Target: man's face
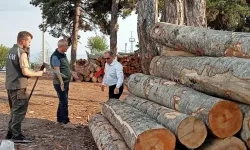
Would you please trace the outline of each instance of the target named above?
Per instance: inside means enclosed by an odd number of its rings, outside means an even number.
[[[62,48],[64,52],[67,52],[69,46],[66,44],[62,47]]]
[[[30,46],[31,41],[31,37],[29,37],[26,39],[21,41],[23,45],[23,48],[29,48]]]
[[[104,58],[108,64],[111,64],[113,61],[113,57],[109,55],[111,54],[107,53],[104,55]]]

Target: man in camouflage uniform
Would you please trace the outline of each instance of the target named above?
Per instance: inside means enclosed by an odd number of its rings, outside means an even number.
[[[27,81],[29,77],[37,77],[42,76],[44,71],[42,71],[34,72],[30,70],[28,55],[29,55],[29,51],[30,43],[33,37],[29,32],[25,31],[22,31],[18,33],[17,40],[17,44],[14,44],[14,45],[8,52],[6,63],[6,88],[7,90],[10,109],[10,119],[8,128],[8,132],[6,136],[6,139],[11,139],[15,142],[31,142],[31,139],[24,136],[21,132],[21,124],[25,117],[27,111],[28,105],[29,96],[26,92],[27,85],[28,83]]]

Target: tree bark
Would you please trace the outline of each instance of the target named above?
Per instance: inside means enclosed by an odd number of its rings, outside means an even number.
[[[150,61],[151,61],[153,57],[158,55],[158,51],[156,45],[153,41],[150,35],[150,31],[156,22],[157,22],[158,10],[156,10],[157,6],[156,7],[157,0],[139,0],[137,6],[138,10],[138,14],[137,29],[139,41],[139,49],[140,53],[142,70],[144,74],[149,74],[149,69]]]
[[[152,29],[151,36],[154,41],[165,46],[177,49],[182,51],[186,51],[200,56],[210,56],[217,57],[228,56],[232,56],[246,58],[250,58],[250,43],[249,45],[250,37],[250,33],[225,31],[221,31],[204,28],[193,27],[191,26],[177,25],[166,23],[160,22],[162,23],[156,23]]]
[[[123,138],[120,134],[110,123],[105,117],[100,114],[97,114],[93,116],[89,119],[88,126],[92,134],[97,146],[99,150],[130,150],[126,144]]]
[[[139,110],[148,115],[152,118],[155,119],[176,135],[177,139],[181,142],[180,143],[191,149],[194,148],[198,148],[204,142],[206,137],[207,137],[207,130],[205,125],[202,121],[195,117],[184,114],[171,109],[167,108],[156,103],[136,96],[131,94],[125,98],[124,102],[134,107]]]
[[[180,82],[180,83],[195,89],[202,92],[231,100],[240,102],[250,104],[250,63],[248,59],[244,59],[233,57],[221,57],[217,58],[213,57],[161,57],[157,56],[151,61],[150,70],[151,75],[171,80]]]
[[[79,24],[80,8],[80,2],[77,0],[75,0],[75,18],[73,22],[73,34],[72,32],[73,38],[73,42],[71,50],[71,62],[70,60],[71,70],[74,71],[75,71],[76,59],[76,54],[78,42],[78,28]]]
[[[102,111],[104,115],[119,132],[120,132],[130,149],[140,150],[153,149],[161,149],[174,150],[176,141],[174,134],[170,131],[159,124],[154,120],[135,108],[119,100],[115,99],[109,99],[103,106]]]
[[[249,149],[250,147],[250,106],[248,105],[243,104],[239,104],[239,106],[243,114],[243,123],[241,131],[238,133],[240,133],[240,137],[246,144]]]
[[[115,58],[117,54],[117,39],[118,23],[118,8],[119,0],[112,0],[112,7],[111,16],[110,31],[110,51],[113,52],[114,56]]]
[[[164,5],[164,10],[165,14],[162,16],[164,17],[163,20],[165,22],[176,24],[182,25],[185,24],[184,21],[185,16],[183,15],[185,15],[184,10],[184,0],[165,0]]]
[[[239,138],[235,137],[229,137],[224,139],[214,138],[207,139],[205,144],[198,148],[198,150],[247,150],[246,146],[245,145]]]
[[[175,110],[188,115],[194,116],[200,119],[205,123],[215,136],[222,138],[228,137],[233,135],[237,133],[241,129],[242,125],[242,113],[239,107],[236,103],[224,100],[201,93],[190,88],[184,86],[175,82],[152,76],[145,75],[140,73],[137,73],[130,76],[128,80],[128,90],[133,94],[140,97],[150,100],[159,104]]]
[[[206,14],[206,0],[185,0],[185,14],[185,24],[189,26],[202,27],[207,27]]]

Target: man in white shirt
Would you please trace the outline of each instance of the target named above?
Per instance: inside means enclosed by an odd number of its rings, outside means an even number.
[[[102,91],[104,91],[104,87],[106,84],[109,88],[109,99],[113,98],[118,99],[119,99],[123,91],[123,85],[124,79],[123,66],[118,61],[114,59],[114,56],[112,52],[110,51],[106,51],[104,55],[104,59],[106,60],[105,68],[104,72],[105,72],[101,88]]]

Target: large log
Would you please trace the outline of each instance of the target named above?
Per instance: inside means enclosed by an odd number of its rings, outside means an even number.
[[[250,43],[249,45],[250,38],[250,34],[241,32],[221,31],[204,28],[189,26],[182,25],[178,25],[167,23],[159,22],[161,23],[156,23],[152,29],[151,33],[151,37],[152,37],[154,41],[168,47],[175,48],[180,50],[185,51],[198,55],[202,55],[218,57],[225,56],[234,56],[239,57],[250,58]]]
[[[136,96],[131,94],[125,98],[124,102],[140,110],[146,114],[153,118],[163,125],[176,135],[177,139],[181,142],[180,143],[191,149],[193,148],[197,148],[202,145],[202,144],[207,136],[207,130],[205,125],[202,121],[195,117],[184,114],[171,109],[167,108],[156,103]]]
[[[102,112],[103,114],[119,132],[120,132],[130,149],[141,150],[155,149],[166,150],[174,150],[176,141],[174,134],[166,128],[159,124],[154,120],[137,109],[119,100],[115,99],[110,99],[103,105]]]
[[[151,61],[150,68],[150,74],[159,77],[165,78],[173,81],[177,81],[185,85],[193,88],[199,91],[212,95],[225,98],[226,99],[232,100],[248,104],[250,104],[250,61],[247,59],[238,58],[234,57],[218,57],[220,58],[212,57],[171,57],[157,56]]]
[[[89,119],[88,126],[92,134],[96,144],[99,150],[130,150],[127,145],[123,138],[120,134],[110,123],[107,119],[100,114],[97,114],[93,116]]]
[[[237,104],[233,102],[214,97],[204,94],[182,85],[168,80],[152,76],[145,75],[140,73],[138,73],[130,76],[128,80],[128,90],[133,94],[140,97],[145,98],[167,107],[186,114],[194,116],[200,119],[205,123],[215,136],[222,138],[228,137],[233,135],[237,133],[240,129],[242,125],[242,113]]]
[[[239,138],[233,137],[227,137],[229,138],[221,139],[217,138],[213,138],[206,140],[206,143],[200,147],[199,146],[198,150],[247,150],[246,146],[245,145]]]
[[[239,104],[239,106],[243,114],[243,123],[241,131],[239,132],[240,134],[240,138],[245,142],[249,149],[250,147],[250,106],[248,105],[243,104]]]

